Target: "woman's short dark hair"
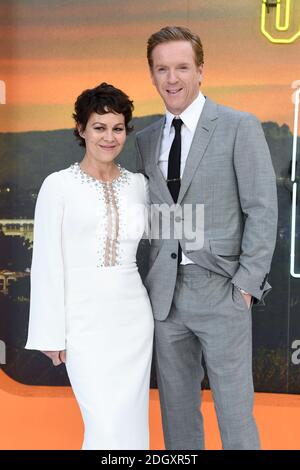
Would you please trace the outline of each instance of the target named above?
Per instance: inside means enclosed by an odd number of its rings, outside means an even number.
[[[104,82],[92,89],[85,90],[77,97],[75,104],[75,111],[72,115],[76,123],[83,132],[85,130],[87,123],[92,113],[105,114],[109,113],[122,114],[125,120],[125,128],[127,134],[133,130],[133,126],[128,126],[132,118],[133,107],[133,103],[125,93],[112,85],[108,84]],[[74,130],[74,134],[80,145],[85,147],[85,139],[81,137],[76,126]]]

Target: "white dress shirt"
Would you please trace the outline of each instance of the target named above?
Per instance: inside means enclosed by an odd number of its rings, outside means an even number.
[[[181,130],[181,159],[180,176],[182,177],[189,152],[199,118],[202,112],[205,101],[204,95],[200,92],[195,100],[178,116],[183,122]],[[172,122],[175,116],[166,109],[166,119],[162,139],[159,160],[159,167],[166,179],[167,179],[168,169],[168,162],[170,150],[175,134],[174,126],[172,126]],[[182,259],[181,264],[193,264],[193,261],[191,260],[182,253]]]

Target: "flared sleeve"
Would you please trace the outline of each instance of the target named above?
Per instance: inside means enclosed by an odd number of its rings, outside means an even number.
[[[38,195],[35,211],[34,226],[33,253],[31,269],[30,307],[28,336],[25,348],[30,349],[49,351],[65,350],[65,319],[64,296],[64,271],[62,247],[62,228],[64,209],[63,186],[60,174],[56,172],[48,176],[44,181]]]

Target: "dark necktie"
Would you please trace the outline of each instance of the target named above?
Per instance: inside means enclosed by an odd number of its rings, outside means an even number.
[[[180,189],[180,174],[181,152],[181,128],[183,121],[179,118],[173,118],[172,124],[175,129],[175,136],[171,146],[168,162],[168,169],[167,184],[170,192],[175,203],[177,202]],[[182,250],[179,244],[178,253],[178,264],[180,264],[182,257]]]

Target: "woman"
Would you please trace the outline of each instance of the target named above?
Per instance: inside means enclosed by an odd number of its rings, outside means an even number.
[[[83,160],[64,170],[51,174],[45,179],[38,196],[35,215],[34,244],[31,274],[31,297],[29,330],[26,348],[41,350],[52,359],[54,365],[65,362],[70,381],[81,410],[85,426],[83,449],[149,449],[148,422],[149,385],[153,335],[153,318],[149,300],[136,266],[136,251],[146,225],[147,186],[145,177],[141,174],[134,174],[116,164],[115,160],[123,148],[131,119],[133,106],[126,94],[110,85],[103,83],[93,89],[84,91],[77,99],[73,116],[76,123],[74,134],[86,150]]]

